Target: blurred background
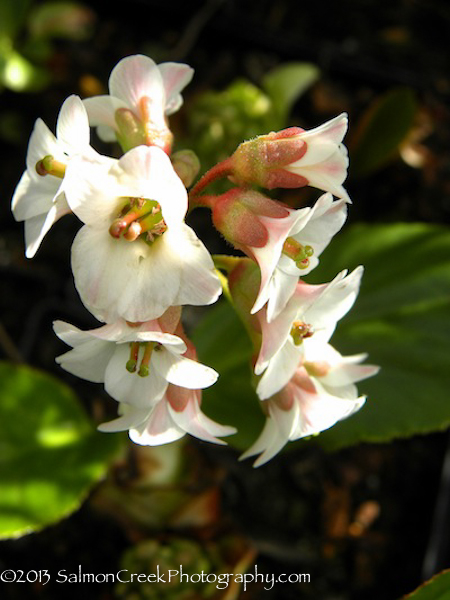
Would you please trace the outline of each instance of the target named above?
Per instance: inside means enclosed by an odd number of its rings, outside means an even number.
[[[78,299],[70,270],[70,244],[80,224],[67,216],[50,231],[32,262],[24,257],[23,225],[14,221],[10,211],[10,199],[24,169],[28,139],[36,119],[41,117],[53,132],[61,103],[72,93],[84,97],[105,93],[110,72],[122,57],[143,52],[158,62],[186,62],[195,69],[195,77],[183,93],[185,105],[170,121],[179,148],[190,147],[200,155],[203,171],[232,152],[241,140],[292,124],[310,129],[343,112],[349,113],[348,147],[351,159],[347,189],[352,199],[348,225],[380,226],[400,222],[445,227],[450,223],[450,53],[448,49],[450,6],[443,0],[348,0],[306,3],[290,0],[216,0],[175,4],[148,0],[113,3],[41,2],[30,0],[2,0],[0,7],[0,141],[1,145],[0,262],[1,280],[0,357],[9,364],[26,365],[55,377],[75,390],[83,414],[96,423],[114,414],[115,405],[99,388],[61,372],[53,359],[67,349],[52,333],[52,321],[61,318],[85,329],[97,325]],[[76,572],[80,563],[86,572],[113,573],[123,567],[142,573],[159,565],[185,565],[193,572],[243,572],[255,563],[265,573],[311,573],[311,583],[277,585],[270,591],[255,583],[246,590],[174,586],[118,586],[108,583],[76,585],[48,583],[1,584],[1,598],[78,598],[82,588],[85,598],[160,598],[174,600],[254,598],[345,600],[397,600],[450,563],[445,536],[448,527],[446,471],[447,434],[444,428],[375,445],[370,442],[329,452],[319,444],[300,443],[258,471],[237,461],[238,451],[189,440],[161,449],[130,448],[125,438],[109,444],[88,484],[83,480],[59,515],[50,513],[26,536],[0,541],[0,568]],[[192,224],[212,252],[224,250],[203,212],[192,215]],[[71,462],[56,458],[35,468],[56,469],[71,490]],[[19,435],[28,413],[23,405],[11,413]],[[39,411],[38,391],[27,396],[30,409]],[[194,311],[187,315],[193,328],[202,316]],[[5,412],[0,431],[10,438]],[[119,152],[96,141],[99,151]],[[6,454],[0,441],[0,473]],[[7,401],[9,391],[4,386],[0,402]],[[285,193],[284,201],[295,203],[295,196]],[[296,64],[291,73],[282,67]],[[5,510],[0,521],[9,521]]]

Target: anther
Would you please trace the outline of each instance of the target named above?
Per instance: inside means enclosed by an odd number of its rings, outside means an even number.
[[[314,254],[314,250],[312,246],[308,245],[303,246],[296,239],[292,237],[288,237],[285,241],[283,247],[282,252],[287,256],[293,260],[298,268],[303,270],[309,266],[309,258]]]
[[[59,161],[55,160],[52,155],[46,155],[45,157],[36,163],[35,168],[37,173],[41,176],[52,175],[59,178],[64,178],[66,166],[65,164]]]
[[[150,362],[152,353],[154,346],[154,342],[149,342],[144,344],[145,348],[143,358],[142,358],[138,373],[139,376],[144,377],[148,376],[150,371]]]
[[[132,342],[130,345],[130,357],[126,364],[126,369],[131,373],[135,372],[136,370],[137,363],[139,351],[139,342]]]
[[[295,321],[292,326],[290,333],[294,343],[297,346],[301,345],[304,339],[313,336],[313,331],[312,326],[301,321]]]

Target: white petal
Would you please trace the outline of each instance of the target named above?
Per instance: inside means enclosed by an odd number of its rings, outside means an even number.
[[[98,425],[98,430],[102,432],[111,432],[124,431],[128,429],[137,427],[147,420],[151,409],[147,408],[138,408],[134,406],[123,403],[119,404],[119,414],[122,413],[120,417],[112,421]]]
[[[179,439],[185,435],[185,431],[175,424],[169,411],[168,404],[164,397],[152,410],[146,421],[138,426],[130,429],[129,434],[131,440],[140,445],[147,445],[152,446],[170,443]]]
[[[150,372],[148,376],[142,377],[135,373],[128,372],[126,368],[126,364],[130,356],[130,348],[128,344],[119,344],[114,346],[114,352],[107,366],[105,374],[105,390],[111,397],[121,402],[125,402],[141,408],[150,407],[160,400],[164,394],[167,388],[167,382],[150,363]]]
[[[61,108],[58,118],[56,129],[58,142],[62,143],[67,151],[76,152],[84,152],[89,151],[89,145],[90,131],[87,113],[82,101],[78,96],[72,95],[66,99]]]
[[[296,347],[289,339],[275,355],[270,361],[258,384],[256,391],[261,400],[268,399],[282,389],[290,380],[294,374],[301,360],[303,351],[302,345]]]
[[[303,167],[316,164],[325,160],[334,153],[341,143],[346,133],[348,126],[348,121],[347,114],[343,113],[318,127],[301,134],[301,139],[307,143],[307,151],[300,159],[291,165],[291,167]]]
[[[174,410],[169,404],[168,409],[173,420],[179,428],[194,436],[202,440],[218,444],[226,444],[215,436],[227,436],[236,433],[236,429],[232,427],[223,426],[209,419],[200,409],[197,400],[193,398],[186,406],[184,410],[179,412]]]
[[[60,160],[64,160],[64,154],[54,135],[40,118],[35,123],[30,139],[27,152],[27,160],[26,158],[27,169],[30,177],[36,180],[41,179],[41,176],[36,173],[36,164],[46,156],[51,155]]]
[[[58,356],[55,360],[63,369],[76,376],[89,381],[99,383],[103,382],[105,378],[105,371],[114,351],[114,345],[101,340],[91,339],[62,355]]]
[[[168,62],[158,65],[158,68],[162,76],[166,97],[166,102],[165,111],[167,115],[173,114],[175,112],[179,109],[183,101],[180,92],[192,79],[194,72],[192,68],[185,64]]]
[[[117,128],[115,117],[116,110],[120,108],[127,108],[127,104],[121,100],[108,95],[102,95],[82,100],[87,112],[90,125],[95,127],[102,126],[106,126],[110,131],[114,132]],[[107,141],[114,141],[116,138],[113,132]]]
[[[158,352],[156,347],[153,352],[152,363],[164,379],[173,384],[182,387],[195,390],[205,388],[214,384],[218,377],[218,373],[211,368],[191,359],[178,355],[174,354],[168,349],[161,347]]]

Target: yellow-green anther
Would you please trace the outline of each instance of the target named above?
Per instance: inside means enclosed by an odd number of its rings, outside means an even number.
[[[132,342],[130,345],[130,357],[126,364],[126,369],[131,373],[135,372],[136,370],[137,363],[139,351],[139,342]]]
[[[66,166],[65,164],[59,161],[55,160],[52,155],[46,155],[44,158],[37,162],[35,168],[37,173],[42,176],[51,175],[60,178],[64,178]]]
[[[301,345],[304,339],[313,335],[312,326],[301,321],[295,321],[292,326],[290,333],[294,343],[297,346]]]
[[[314,253],[313,248],[309,245],[304,246],[298,242],[295,238],[289,237],[284,241],[282,252],[294,261],[296,265],[299,269],[306,269],[309,265],[309,259]]]
[[[155,343],[153,342],[146,342],[142,344],[144,347],[144,354],[139,368],[138,375],[142,377],[148,377],[150,370],[150,362],[152,353]]]

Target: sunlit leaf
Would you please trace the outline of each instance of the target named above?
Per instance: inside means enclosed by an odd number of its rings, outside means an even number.
[[[77,509],[84,500],[92,486],[103,477],[112,458],[117,451],[121,440],[120,436],[106,436],[96,432],[71,389],[52,376],[25,366],[16,366],[3,362],[0,369],[0,538],[16,537],[42,528],[61,519]]]
[[[292,62],[283,64],[266,74],[262,81],[262,86],[273,102],[274,108],[278,113],[280,121],[280,128],[285,127],[285,122],[294,104],[301,96],[308,89],[317,81],[320,75],[320,70],[314,64],[303,62]]]
[[[366,175],[384,166],[398,155],[399,146],[405,140],[413,125],[417,107],[417,103],[413,91],[408,88],[397,88],[389,91],[376,99],[363,115],[359,122],[353,125],[353,137],[349,138],[348,143],[352,168],[351,173],[352,177],[358,177]]]
[[[410,594],[401,599],[403,600],[450,600],[450,570],[447,570],[437,575]]]

